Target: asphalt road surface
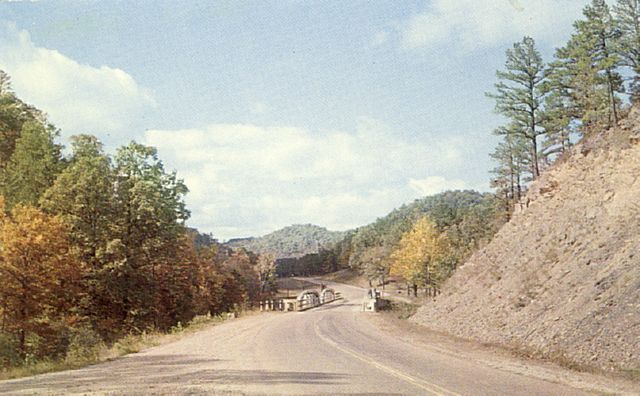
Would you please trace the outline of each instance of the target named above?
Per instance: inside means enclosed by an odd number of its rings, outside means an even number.
[[[257,315],[230,321],[184,338],[179,341],[115,360],[81,369],[0,382],[0,393],[19,394],[317,394],[503,395],[576,395],[585,393],[578,389],[482,364],[451,352],[436,350],[413,344],[374,325],[367,316],[372,314],[359,312],[365,290],[343,285],[333,285],[345,298],[307,312],[272,313]]]

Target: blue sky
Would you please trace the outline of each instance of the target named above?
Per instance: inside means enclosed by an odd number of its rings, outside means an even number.
[[[176,169],[191,190],[186,200],[193,214],[189,224],[222,239],[262,234],[292,223],[313,223],[339,230],[360,226],[411,200],[447,189],[469,188],[487,191],[491,165],[489,153],[497,142],[490,132],[502,121],[484,93],[493,87],[495,71],[504,64],[504,50],[526,34],[534,37],[546,60],[566,40],[586,0],[434,0],[430,1],[219,1],[166,1],[115,2],[61,1],[0,3],[0,68],[10,73],[17,95],[47,112],[51,120],[62,130],[63,140],[76,133],[94,133],[112,150],[132,139],[156,146],[168,169]]]

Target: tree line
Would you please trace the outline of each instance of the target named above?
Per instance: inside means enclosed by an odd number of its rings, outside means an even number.
[[[44,113],[20,100],[12,90],[8,75],[0,70],[0,280],[0,366],[14,366],[41,359],[62,358],[79,343],[100,341],[110,343],[126,335],[154,329],[166,330],[180,323],[186,323],[197,315],[215,315],[240,309],[275,291],[275,259],[268,255],[255,255],[242,249],[230,250],[212,239],[184,226],[189,214],[183,201],[188,189],[175,173],[166,171],[155,148],[132,142],[119,148],[113,156],[106,154],[101,143],[94,135],[79,135],[71,138],[70,154],[63,156],[63,147],[56,142],[60,132],[48,122]]]
[[[628,102],[635,103],[640,97],[640,3],[636,0],[617,0],[612,8],[605,0],[592,0],[583,10],[583,18],[573,24],[574,30],[568,42],[556,50],[553,61],[545,64],[533,38],[525,37],[507,50],[504,70],[498,71],[495,91],[487,94],[496,101],[496,112],[504,116],[508,121],[493,132],[502,139],[491,155],[497,164],[492,184],[501,200],[505,215],[509,218],[513,205],[521,199],[529,182],[539,177],[542,171],[564,155],[576,140],[616,125],[629,109]]]
[[[434,295],[442,284],[471,253],[488,242],[502,224],[494,194],[488,193],[483,194],[469,190],[465,191],[449,191],[420,199],[399,208],[370,224],[346,233],[344,239],[323,249],[318,253],[310,254],[297,258],[277,260],[277,272],[280,276],[325,274],[348,268],[363,274],[373,286],[384,285],[392,275],[406,281],[416,297],[419,289]]]

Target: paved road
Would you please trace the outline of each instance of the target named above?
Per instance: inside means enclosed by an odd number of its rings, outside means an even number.
[[[359,309],[364,290],[342,285],[334,285],[344,295],[344,299],[307,312],[263,314],[232,321],[185,338],[177,342],[158,347],[120,359],[78,370],[49,374],[23,379],[0,382],[0,393],[21,394],[85,394],[89,393],[108,394],[335,394],[505,395],[576,395],[584,393],[576,389],[486,366],[454,354],[413,345],[378,328]]]

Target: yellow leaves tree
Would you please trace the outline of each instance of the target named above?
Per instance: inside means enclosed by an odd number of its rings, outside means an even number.
[[[449,242],[447,236],[438,232],[434,223],[425,216],[415,223],[411,230],[403,234],[397,248],[390,256],[391,261],[390,274],[400,276],[412,285],[414,294],[416,296],[418,287],[424,287],[435,291],[440,283],[446,277],[447,269],[447,256],[449,248]]]
[[[73,315],[82,296],[82,282],[85,271],[69,241],[68,228],[59,217],[46,215],[32,206],[16,205],[9,215],[5,213],[3,200],[0,196],[0,280],[0,311],[2,315],[3,331],[9,334],[13,337],[19,352],[23,358],[29,353],[36,355],[54,355],[65,348],[61,333],[78,318]]]

